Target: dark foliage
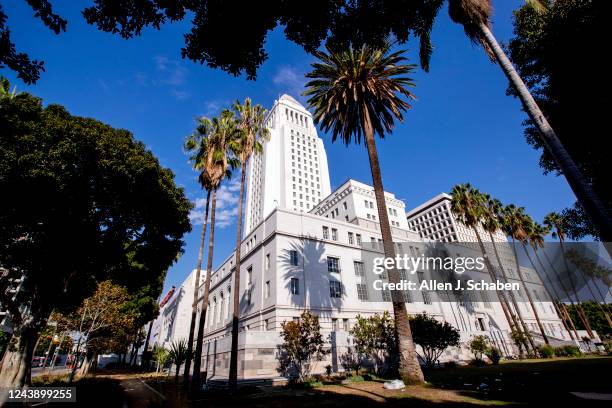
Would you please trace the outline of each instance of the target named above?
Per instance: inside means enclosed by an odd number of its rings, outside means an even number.
[[[607,66],[601,59],[601,39],[606,38],[607,30],[605,20],[608,7],[607,2],[591,0],[559,0],[551,2],[547,13],[539,13],[527,5],[515,13],[514,24],[514,36],[508,45],[509,54],[517,69],[564,145],[582,172],[588,179],[608,209],[612,209],[612,185],[609,181],[608,153],[608,139],[600,133],[607,127],[604,122],[607,112],[606,94],[602,90],[602,84],[606,83]],[[567,221],[566,233],[571,239],[578,239],[597,235],[581,207],[577,205],[562,212]],[[540,165],[545,173],[559,173],[559,169],[550,154],[542,149],[537,128],[527,119],[524,133],[529,144],[541,151]],[[515,94],[510,88],[507,93]]]
[[[40,99],[26,93],[14,95],[7,93],[8,83],[4,79],[0,110],[0,191],[4,192],[0,205],[0,264],[5,270],[0,282],[4,290],[11,279],[23,276],[21,289],[15,298],[2,297],[2,303],[8,307],[16,328],[27,318],[46,318],[52,310],[71,310],[94,291],[98,280],[111,279],[134,294],[132,307],[138,310],[144,323],[156,314],[155,300],[161,291],[166,270],[175,260],[183,245],[182,237],[190,228],[188,214],[191,207],[181,188],[175,187],[173,172],[160,166],[156,158],[126,130],[116,129],[92,119],[72,116],[60,105],[43,106]],[[28,317],[20,311],[19,306],[27,306]]]

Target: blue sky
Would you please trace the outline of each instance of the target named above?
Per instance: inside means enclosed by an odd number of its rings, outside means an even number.
[[[18,49],[45,61],[46,72],[35,86],[25,86],[6,68],[0,72],[22,91],[28,91],[43,98],[44,102],[63,104],[72,114],[95,118],[116,127],[128,129],[153,151],[163,165],[173,170],[178,184],[184,187],[189,198],[194,201],[204,196],[181,148],[183,139],[193,130],[196,117],[203,115],[213,115],[233,101],[249,96],[268,108],[282,92],[297,96],[303,91],[304,77],[313,58],[285,39],[280,29],[272,32],[266,41],[270,57],[260,69],[257,81],[250,81],[180,59],[180,50],[189,22],[164,26],[161,31],[146,30],[140,38],[126,40],[101,32],[86,24],[74,2],[56,2],[56,11],[69,20],[67,32],[56,37],[36,19],[24,1],[2,2]],[[490,63],[483,52],[468,41],[459,26],[452,23],[443,9],[432,36],[435,47],[429,74],[418,70],[414,73],[416,102],[392,134],[378,144],[385,188],[404,200],[409,209],[461,182],[469,182],[505,202],[523,206],[539,221],[549,211],[556,211],[573,204],[574,198],[564,179],[552,175],[544,176],[538,165],[539,154],[525,143],[521,123],[526,117],[518,100],[505,95],[507,81],[498,67]],[[333,190],[348,178],[371,182],[365,147],[332,144],[329,135],[320,133],[326,146]],[[236,183],[229,185],[222,194],[220,215],[221,223],[216,233],[215,266],[229,255],[234,243]],[[194,225],[193,231],[185,237],[185,253],[169,272],[165,287],[179,284],[195,265],[200,225]],[[494,32],[504,42],[512,36],[511,11],[521,5],[523,1],[495,1]],[[410,43],[405,46],[413,63],[417,62],[416,46]]]

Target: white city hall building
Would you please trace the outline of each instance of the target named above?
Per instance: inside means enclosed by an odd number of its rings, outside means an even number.
[[[364,252],[369,244],[381,242],[376,203],[372,186],[350,179],[331,192],[326,154],[309,112],[292,97],[284,94],[274,105],[266,119],[272,138],[264,144],[263,153],[252,158],[248,165],[248,187],[244,236],[241,250],[242,258],[240,290],[239,379],[279,377],[277,356],[282,323],[299,317],[306,309],[319,317],[323,333],[331,350],[324,361],[319,362],[314,371],[323,371],[330,364],[334,371],[342,371],[342,356],[353,345],[349,332],[358,317],[393,310],[389,301],[373,301],[376,294],[364,271]],[[510,339],[508,326],[499,303],[485,297],[465,302],[442,302],[436,294],[416,293],[406,303],[409,314],[425,312],[458,328],[464,343],[474,335],[483,334],[489,336],[506,356],[517,353]],[[212,272],[210,294],[205,327],[205,341],[202,358],[202,371],[206,371],[208,378],[227,379],[230,359],[234,256],[233,252]],[[431,200],[406,214],[405,204],[387,191],[385,196],[394,242],[423,243],[455,237],[452,241],[460,241],[462,228],[448,211],[444,216],[455,231],[432,236],[419,229],[419,214],[445,205],[447,196]],[[194,272],[174,293],[175,298],[165,302],[157,322],[153,325],[151,343],[169,345],[172,341],[188,338]],[[530,289],[539,295],[538,312],[549,336],[557,341],[570,339],[553,307],[534,273]],[[537,340],[538,331],[528,303],[520,303],[522,314]],[[472,358],[464,347],[447,350],[441,360]]]

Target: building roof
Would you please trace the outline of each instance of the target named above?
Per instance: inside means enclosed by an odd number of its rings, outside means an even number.
[[[415,215],[444,200],[450,200],[451,196],[446,193],[440,193],[422,204],[411,210],[406,212],[407,219]]]

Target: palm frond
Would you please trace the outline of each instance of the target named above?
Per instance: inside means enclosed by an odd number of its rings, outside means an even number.
[[[312,64],[313,70],[305,76],[311,80],[306,84],[307,89],[303,94],[308,97],[308,106],[314,110],[313,120],[326,132],[332,131],[332,142],[339,137],[347,145],[353,141],[359,145],[365,130],[366,117],[369,118],[374,131],[382,138],[394,128],[394,120],[403,121],[403,113],[412,107],[405,99],[417,99],[407,88],[415,86],[411,79],[407,75],[415,69],[415,65],[404,64],[405,58],[402,51],[391,52],[391,44],[387,41],[382,47],[376,48],[366,45],[356,48],[350,46],[342,48],[334,48],[328,44],[325,52],[318,51],[314,53],[318,61]]]

